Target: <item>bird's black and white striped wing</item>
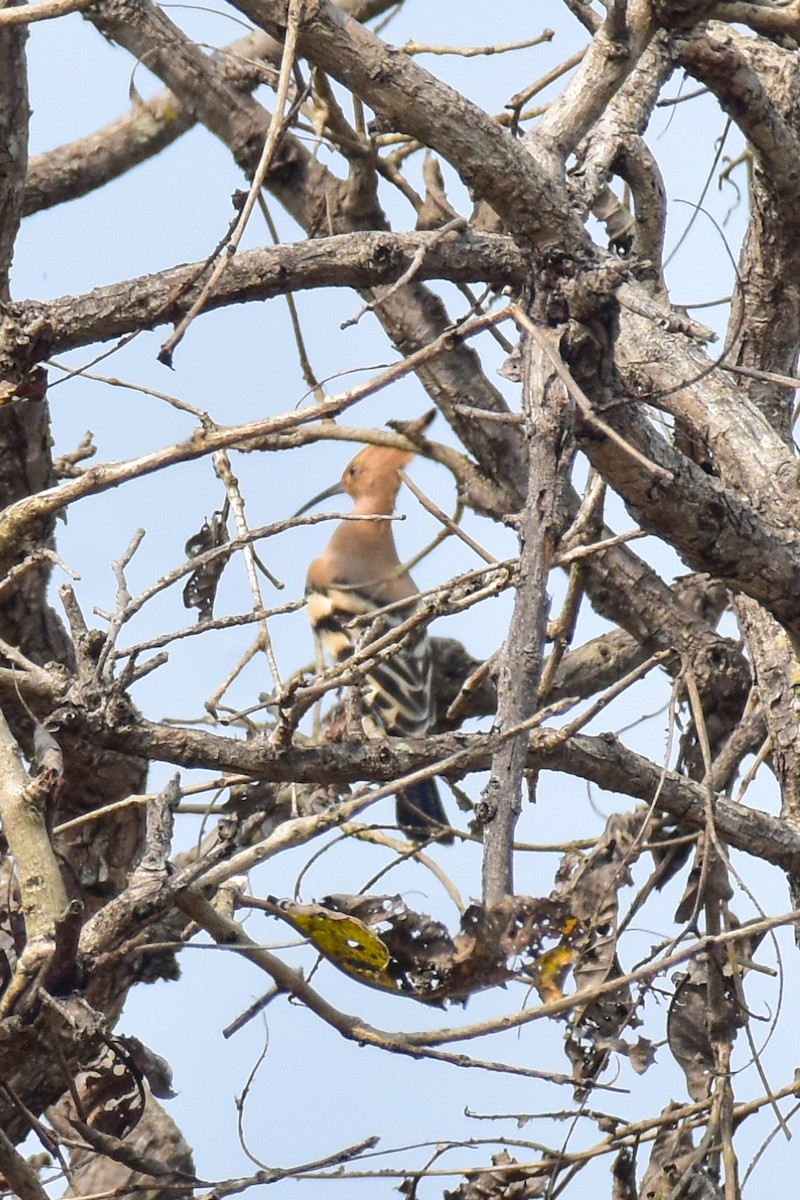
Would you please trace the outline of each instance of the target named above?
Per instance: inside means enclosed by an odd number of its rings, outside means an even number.
[[[424,628],[407,637],[394,653],[382,658],[368,669],[356,691],[365,736],[421,737],[434,728],[432,684],[432,659],[429,639]],[[326,653],[337,663],[351,656],[357,645],[356,630],[350,625],[355,617],[376,617],[376,598],[357,589],[332,586],[327,588],[309,588],[307,595],[308,611],[315,634]],[[452,842],[448,819],[434,780],[430,777],[396,793],[398,825],[414,840],[425,841],[432,836],[443,842]],[[416,601],[412,596],[408,604],[381,615],[377,637],[396,627],[413,612]]]
[[[368,670],[359,690],[367,736],[382,733],[392,736],[421,736],[429,731],[433,722],[431,688],[432,670],[430,644],[426,632],[422,630],[405,639],[398,650],[382,658]],[[307,596],[308,609],[314,631],[327,654],[337,662],[341,662],[352,654],[357,642],[357,631],[350,626],[355,617],[372,617],[376,610],[375,598],[357,589],[346,589],[333,586],[324,590],[310,590]],[[412,613],[415,602],[413,598],[408,604],[381,615],[378,637],[400,625]]]

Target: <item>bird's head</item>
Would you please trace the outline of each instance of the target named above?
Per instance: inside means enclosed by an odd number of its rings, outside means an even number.
[[[415,456],[415,451],[379,445],[369,445],[359,452],[347,465],[340,481],[317,495],[293,515],[300,516],[322,501],[345,493],[355,500],[355,511],[363,515],[392,515],[401,482],[399,472],[408,465]],[[434,417],[435,409],[410,422],[389,422],[399,431],[415,441],[422,436]]]
[[[294,516],[300,516],[321,502],[338,495],[346,494],[352,497],[356,504],[356,511],[375,514],[391,515],[401,483],[398,473],[414,458],[414,452],[370,444],[355,456],[345,469],[340,481],[320,493],[300,509]]]

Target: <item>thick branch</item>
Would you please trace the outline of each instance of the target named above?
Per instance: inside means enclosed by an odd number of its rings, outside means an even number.
[[[642,138],[660,90],[673,68],[671,47],[665,36],[660,33],[649,45],[623,86],[602,113],[577,151],[579,168],[571,173],[571,190],[578,193],[584,210],[588,211],[601,193],[611,173],[619,175],[630,185],[635,203],[636,221],[635,252],[640,261],[649,260],[657,289],[662,289],[661,270],[666,212],[666,192],[657,159]]]
[[[729,586],[765,604],[800,646],[800,615],[796,601],[800,583],[800,542],[787,517],[789,494],[780,497],[782,478],[771,480],[772,504],[757,496],[759,483],[755,479],[748,495],[723,486],[666,442],[646,419],[631,410],[617,412],[613,419],[616,428],[638,451],[669,472],[669,477],[650,478],[616,443],[598,436],[589,424],[581,430],[581,448],[620,495],[639,524],[670,543],[692,569],[704,571],[725,581]],[[796,489],[797,465],[789,463],[792,485]],[[767,460],[772,447],[767,447],[765,438],[759,445]],[[764,420],[761,427],[770,434]]]
[[[529,485],[525,507],[518,519],[520,546],[519,576],[513,613],[499,665],[497,726],[500,731],[525,721],[536,710],[549,608],[547,585],[557,537],[562,476],[568,467],[567,436],[571,410],[562,383],[555,378],[551,361],[538,342],[529,337],[523,343],[523,385],[529,449]],[[493,757],[492,771],[478,809],[484,828],[482,896],[485,904],[491,906],[513,893],[513,833],[520,812],[528,737],[524,733],[502,743]]]
[[[26,916],[26,931],[28,943],[35,940],[53,941],[56,921],[63,916],[67,907],[67,898],[58,863],[52,848],[45,821],[42,789],[26,773],[20,760],[18,748],[4,717],[0,711],[0,811],[4,833],[15,860],[23,906]]]
[[[59,864],[52,847],[47,826],[45,807],[50,798],[42,776],[32,780],[23,769],[18,748],[2,712],[0,712],[0,815],[5,836],[14,859],[25,923],[26,943],[17,968],[17,973],[3,999],[3,1013],[7,1014],[13,1002],[35,974],[45,966],[55,952],[58,922],[66,916],[68,902]]]
[[[744,390],[736,386],[727,374],[684,334],[664,327],[665,312],[639,289],[627,283],[620,288],[619,335],[615,349],[615,364],[622,374],[628,395],[633,399],[648,400],[686,425],[711,454],[716,472],[725,483],[740,489],[747,503],[780,525],[785,525],[785,506],[796,502],[799,475],[797,462],[779,434],[775,432]]]
[[[488,282],[494,286],[519,285],[525,275],[526,261],[511,239],[501,235],[443,235],[435,232],[398,234],[386,232],[348,234],[243,252],[233,258],[206,305],[209,310],[306,289],[333,286],[346,286],[364,289],[397,281],[422,247],[426,250],[416,275],[420,279],[440,278],[458,282]],[[14,305],[12,311],[31,338],[29,364],[56,353],[175,321],[195,300],[207,273],[203,263],[179,267],[100,288],[83,295],[62,297],[50,302]]]
[[[679,60],[688,72],[708,87],[717,97],[721,106],[737,124],[753,149],[772,185],[788,204],[793,205],[797,194],[797,162],[800,149],[794,105],[798,84],[797,55],[760,38],[747,37],[725,25],[713,25],[708,31],[695,32],[678,42]]]
[[[550,106],[539,124],[525,140],[529,146],[540,141],[546,145],[551,143],[563,162],[605,111],[638,63],[656,30],[649,0],[629,0],[625,6],[622,30],[613,29],[610,18],[597,30],[579,67],[560,95]]]
[[[452,734],[420,739],[365,739],[360,742],[277,749],[265,741],[246,741],[139,720],[116,724],[87,713],[90,734],[99,744],[113,746],[119,751],[179,765],[240,773],[277,782],[344,784],[366,779],[386,783],[423,767],[431,767],[457,754],[464,755],[464,765],[450,772],[457,777],[468,771],[487,770],[497,741],[489,734]],[[526,767],[530,770],[553,770],[586,779],[605,789],[651,803],[657,795],[659,808],[699,828],[705,827],[708,798],[706,788],[627,749],[613,734],[592,737],[577,735],[562,743],[550,730],[531,733]],[[732,845],[787,870],[800,872],[800,837],[787,823],[719,796],[715,798],[715,821],[719,836]]]
[[[26,27],[5,27],[0,30],[0,302],[6,301],[9,295],[8,278],[22,208],[27,160],[29,107],[28,101],[25,51]]]
[[[21,1200],[49,1200],[48,1194],[37,1178],[36,1172],[16,1149],[4,1131],[0,1128],[0,1167],[4,1180],[13,1190],[14,1196]]]

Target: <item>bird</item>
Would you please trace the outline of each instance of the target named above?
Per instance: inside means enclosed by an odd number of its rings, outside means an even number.
[[[312,561],[307,571],[305,595],[309,619],[320,646],[337,664],[346,660],[355,649],[358,632],[350,623],[393,605],[388,612],[381,612],[381,620],[389,630],[407,619],[418,605],[418,590],[399,559],[390,519],[343,521],[337,526],[324,552]],[[356,704],[364,734],[369,737],[416,737],[432,732],[435,723],[430,640],[424,627],[409,635],[397,652],[370,665],[356,693]],[[359,452],[346,467],[340,481],[303,506],[297,515],[336,495],[347,494],[354,500],[353,516],[391,518],[401,484],[400,472],[413,458],[415,452],[371,444]],[[435,781],[431,778],[407,787],[396,794],[397,824],[412,841],[452,842],[453,836]]]

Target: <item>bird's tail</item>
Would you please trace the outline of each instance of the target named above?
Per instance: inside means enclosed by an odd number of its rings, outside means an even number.
[[[396,795],[396,812],[398,825],[410,839],[421,842],[433,839],[446,844],[453,843],[453,834],[435,782],[432,778],[411,785]]]

